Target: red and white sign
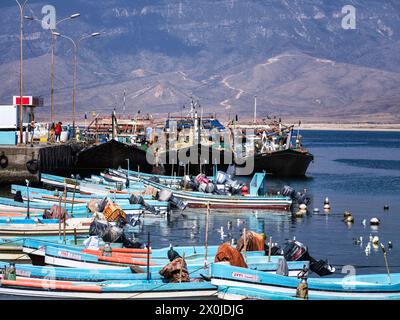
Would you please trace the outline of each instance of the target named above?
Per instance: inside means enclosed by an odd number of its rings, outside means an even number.
[[[43,98],[39,97],[31,96],[23,96],[22,99],[22,104],[25,106],[29,106],[38,107],[43,106]],[[13,99],[13,105],[20,105],[20,96],[14,96]]]

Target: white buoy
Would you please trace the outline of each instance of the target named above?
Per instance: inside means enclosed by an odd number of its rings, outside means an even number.
[[[372,218],[370,221],[370,225],[377,226],[380,224],[380,220],[377,218]]]
[[[319,208],[314,208],[313,211],[315,213],[319,213]]]
[[[299,207],[300,210],[306,210],[307,208],[308,207],[304,204],[300,204]]]

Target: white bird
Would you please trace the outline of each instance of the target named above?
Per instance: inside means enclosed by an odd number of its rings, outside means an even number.
[[[218,231],[220,234],[220,236],[222,240],[226,237],[228,236],[224,233],[224,229],[223,226],[221,226],[219,231]]]
[[[368,257],[370,255],[371,249],[371,244],[369,241],[365,249],[365,253]]]

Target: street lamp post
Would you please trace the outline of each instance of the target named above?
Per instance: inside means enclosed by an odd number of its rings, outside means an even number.
[[[22,146],[23,143],[23,90],[23,30],[24,14],[24,10],[28,0],[26,0],[22,3],[19,2],[19,0],[15,0],[19,8],[20,12],[20,102],[19,107],[20,119],[19,123],[20,141],[19,141]]]
[[[76,111],[76,94],[77,74],[77,59],[78,49],[81,41],[82,41],[89,38],[95,37],[100,35],[101,34],[97,32],[89,35],[83,36],[77,40],[75,40],[69,37],[56,32],[52,32],[54,36],[58,36],[64,38],[68,40],[73,44],[74,53],[74,60],[73,65],[74,63],[73,80],[73,128],[72,130],[73,138],[75,138],[75,133]]]
[[[56,29],[51,29],[49,24],[49,29],[48,29],[51,33],[51,109],[50,122],[53,123],[54,121],[54,93],[55,71],[55,51],[56,37],[53,32]],[[61,23],[68,20],[72,20],[76,18],[80,17],[80,13],[76,13],[67,17],[56,22],[56,28]],[[36,21],[42,23],[42,20],[37,19],[31,16],[25,16],[25,19],[30,20]]]

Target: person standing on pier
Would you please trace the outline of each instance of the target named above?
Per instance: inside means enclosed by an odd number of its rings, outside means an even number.
[[[55,141],[55,126],[54,121],[51,125],[49,132],[49,137],[50,143],[54,143]]]
[[[28,130],[30,134],[30,143],[33,148],[34,135],[35,125],[35,121],[32,120],[29,124],[28,126]]]
[[[61,127],[62,123],[60,122],[58,122],[55,127],[55,132],[56,142],[60,142],[61,135],[62,129],[62,125]]]

